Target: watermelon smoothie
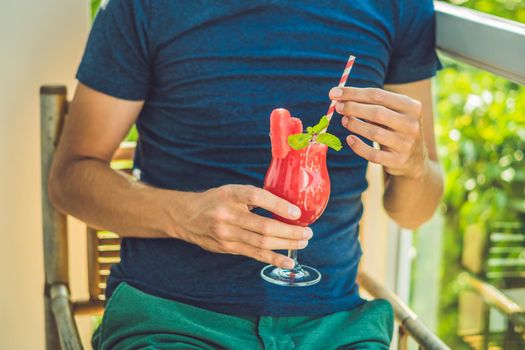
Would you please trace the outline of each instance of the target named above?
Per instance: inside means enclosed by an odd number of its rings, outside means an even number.
[[[321,215],[326,207],[330,194],[330,181],[326,165],[327,145],[311,141],[306,148],[295,150],[288,145],[288,136],[300,133],[304,130],[301,121],[296,118],[292,118],[289,112],[284,109],[277,109],[271,112],[270,121],[270,133],[272,148],[272,159],[265,178],[264,185],[265,189],[299,207],[302,214],[297,220],[289,220],[274,214],[274,218],[285,223],[301,226],[307,226],[315,222]],[[267,281],[275,284],[287,286],[306,286],[318,283],[322,275],[314,268],[302,265],[297,262],[297,251],[291,250],[287,255],[296,261],[296,266],[292,269],[282,269],[270,265],[261,270],[261,276]]]

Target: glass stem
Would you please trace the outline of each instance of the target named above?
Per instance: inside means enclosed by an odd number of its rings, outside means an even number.
[[[297,250],[288,250],[288,257],[294,260],[295,264],[294,268],[297,267],[298,263],[297,258]]]

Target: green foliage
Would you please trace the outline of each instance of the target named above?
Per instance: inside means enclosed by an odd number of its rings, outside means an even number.
[[[438,100],[437,109],[439,117],[436,127],[436,131],[442,163],[446,171],[447,184],[444,201],[446,211],[459,214],[459,228],[463,231],[467,225],[477,222],[516,219],[518,214],[515,210],[508,210],[513,198],[523,198],[525,181],[525,162],[524,158],[525,140],[525,89],[513,83],[485,72],[445,60],[446,68],[439,74],[438,85]]]
[[[91,17],[93,20],[98,10],[101,3],[101,0],[90,0],[91,13]]]
[[[445,215],[443,263],[441,267],[441,286],[438,334],[454,349],[468,349],[457,335],[458,287],[457,277],[461,269],[461,252],[463,248],[463,234],[467,226],[474,223],[486,224],[494,221],[523,220],[525,211],[520,204],[525,196],[525,88],[499,77],[447,59],[442,59],[445,67],[438,75],[437,84],[438,95],[436,133],[442,163],[446,176],[445,194],[441,210]],[[525,0],[451,0],[450,2],[518,21],[525,22]]]
[[[137,141],[138,139],[138,132],[135,125],[133,125],[125,139],[125,141]]]
[[[521,22],[525,22],[525,0],[449,0],[450,3],[475,9],[487,13],[501,17]]]

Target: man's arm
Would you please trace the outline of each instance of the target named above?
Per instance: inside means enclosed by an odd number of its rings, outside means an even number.
[[[143,101],[128,101],[109,96],[80,84],[73,100],[51,170],[49,186],[50,199],[57,208],[78,218],[92,226],[110,230],[124,237],[161,238],[171,238],[180,239],[214,252],[243,255],[284,268],[293,268],[294,261],[271,250],[303,249],[312,235],[311,229],[290,225],[252,213],[250,208],[259,207],[292,220],[301,216],[299,208],[265,190],[251,186],[227,185],[200,193],[185,192],[154,188],[137,181],[126,175],[110,168],[110,161],[120,142],[137,118],[143,105]]]
[[[167,237],[167,230],[158,224],[164,221],[161,217],[162,213],[151,202],[157,202],[164,195],[163,191],[148,187],[134,180],[128,175],[111,169],[109,164],[113,154],[128,131],[135,121],[143,105],[143,101],[133,101],[121,100],[98,92],[80,84],[71,105],[50,174],[49,189],[50,199],[57,208],[72,215],[93,226],[111,230],[123,236],[152,237]],[[145,216],[148,220],[139,220]]]
[[[343,88],[339,95],[334,88],[330,93],[330,98],[340,101],[336,106],[336,110],[343,115],[342,123],[352,133],[365,137],[379,144],[381,149],[376,149],[367,145],[355,135],[348,136],[347,143],[359,155],[372,162],[383,165],[385,176],[385,189],[383,201],[386,211],[400,226],[413,229],[418,227],[432,216],[443,193],[443,178],[438,161],[434,135],[431,84],[429,79],[413,83],[384,86],[387,91],[378,89]]]
[[[385,89],[389,91],[410,97],[421,103],[421,131],[423,154],[423,169],[419,176],[413,178],[404,176],[391,176],[385,170],[385,190],[383,200],[385,208],[390,217],[403,227],[414,229],[432,217],[441,199],[443,192],[443,174],[439,163],[436,146],[434,128],[434,119],[431,81],[428,79],[423,81],[405,84],[393,85],[386,85]]]

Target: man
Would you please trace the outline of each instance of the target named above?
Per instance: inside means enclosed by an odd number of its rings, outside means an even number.
[[[391,338],[392,312],[384,301],[366,302],[359,297],[355,279],[361,251],[358,241],[358,223],[362,214],[361,194],[366,187],[365,173],[368,160],[383,166],[385,174],[384,206],[391,217],[403,227],[416,228],[433,214],[443,189],[434,140],[430,79],[439,67],[434,48],[433,8],[430,0],[363,1],[281,0],[228,1],[111,0],[97,15],[77,77],[79,82],[52,169],[49,192],[56,207],[92,225],[118,233],[123,238],[120,263],[112,268],[107,288],[108,302],[104,319],[92,342],[97,349],[161,348],[166,349],[291,349],[387,349]],[[269,112],[280,106],[303,118],[304,125],[314,125],[333,99],[338,101],[336,111],[344,118],[334,118],[329,130],[349,144],[339,153],[329,151],[328,162],[333,194],[324,215],[309,229],[272,220],[270,212],[291,219],[300,217],[300,209],[260,188],[270,160]],[[317,285],[301,288],[285,288],[262,281],[258,273],[266,263],[289,268],[295,263],[279,250],[301,249],[301,262],[319,268],[323,277]],[[134,165],[139,182],[109,168],[109,160],[134,122],[140,134]],[[331,88],[337,82],[349,54],[358,56],[346,89]],[[373,149],[372,140],[381,146]]]

